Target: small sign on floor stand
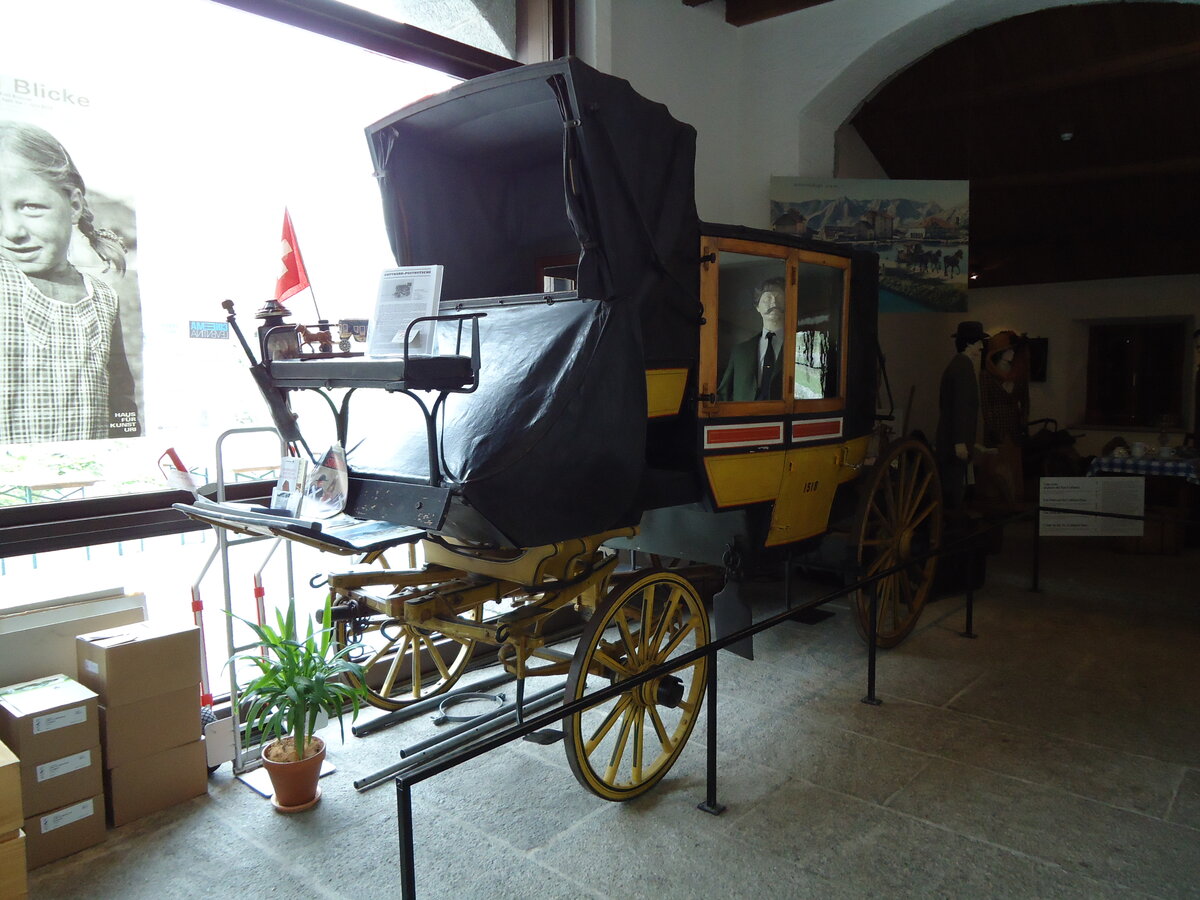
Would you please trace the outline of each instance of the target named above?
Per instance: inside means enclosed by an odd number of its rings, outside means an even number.
[[[1145,478],[1140,477],[1078,477],[1040,478],[1040,506],[1064,510],[1078,510],[1082,513],[1101,513],[1110,515],[1091,515],[1042,510],[1039,519],[1039,536],[1142,536],[1144,528],[1143,516],[1145,503]],[[1119,518],[1113,516],[1126,516],[1135,518]]]

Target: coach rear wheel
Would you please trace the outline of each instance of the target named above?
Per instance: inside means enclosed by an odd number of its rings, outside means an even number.
[[[707,658],[703,657],[566,719],[565,744],[569,765],[582,786],[603,798],[620,802],[640,795],[659,781],[677,760],[697,720],[706,685]],[[614,593],[587,623],[574,655],[566,687],[567,702],[664,664],[710,641],[708,615],[699,596],[688,580],[667,572],[651,571]]]
[[[339,650],[349,643],[361,643],[362,647],[350,657],[363,666],[366,683],[366,699],[371,705],[386,710],[397,710],[448,691],[462,675],[470,661],[475,644],[474,640],[451,637],[407,624],[397,619],[377,616],[335,622],[334,639]],[[473,621],[481,621],[483,610],[482,606],[461,615]],[[357,686],[361,682],[351,676],[350,680]]]
[[[934,457],[924,444],[907,439],[893,444],[866,477],[853,531],[860,579],[897,566],[902,567],[854,593],[855,621],[862,639],[869,640],[871,593],[876,597],[877,646],[887,648],[897,645],[913,630],[930,592],[937,562],[936,556],[923,557],[940,546],[942,531],[942,492]]]

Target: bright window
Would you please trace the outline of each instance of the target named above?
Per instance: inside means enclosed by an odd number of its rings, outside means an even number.
[[[43,0],[8,10],[0,43],[0,119],[32,123],[52,135],[74,160],[96,228],[111,230],[125,246],[125,273],[106,261],[78,225],[71,234],[68,264],[93,279],[92,298],[116,297],[116,316],[103,312],[75,341],[72,351],[116,352],[105,328],[114,318],[119,324],[135,413],[104,410],[107,439],[60,431],[9,430],[0,442],[0,506],[165,489],[155,462],[172,445],[187,466],[213,479],[213,440],[226,429],[270,423],[251,381],[238,343],[223,328],[222,300],[233,299],[241,325],[252,339],[255,311],[275,292],[284,209],[291,215],[313,289],[287,302],[296,319],[367,317],[381,269],[393,265],[364,129],[371,123],[422,96],[454,84],[450,77],[204,0],[108,0]],[[274,449],[232,447],[226,468],[269,475]],[[10,403],[10,414],[36,419],[64,395],[30,390]],[[42,305],[45,272],[28,263],[26,277],[12,276],[17,289],[39,288],[23,302]],[[5,334],[0,353],[19,354],[29,369],[28,345],[44,338],[19,331]],[[33,253],[15,230],[0,246],[9,248],[9,274]],[[47,314],[68,326],[78,320],[54,305]]]

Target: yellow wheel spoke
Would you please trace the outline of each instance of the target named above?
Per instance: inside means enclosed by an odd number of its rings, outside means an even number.
[[[633,698],[629,693],[620,697],[618,701],[608,713],[589,739],[584,743],[584,751],[589,757],[608,733],[612,726],[631,703]]]
[[[422,692],[422,668],[420,654],[420,642],[414,641],[411,646],[410,656],[412,661],[411,665],[412,675],[411,681],[412,687],[412,693],[414,697],[421,696]]]
[[[879,485],[879,492],[883,494],[885,499],[887,508],[884,517],[889,524],[895,522],[897,517],[897,513],[893,491],[893,484],[890,471],[885,471]]]
[[[407,655],[409,640],[408,634],[404,632],[398,640],[396,651],[381,689],[382,696],[386,697],[390,696],[394,688],[397,677]]]
[[[890,548],[880,554],[871,564],[866,572],[864,577],[868,577],[892,565],[892,552]]]
[[[632,784],[639,784],[642,780],[645,717],[644,710],[635,710],[633,758],[631,777]]]
[[[647,708],[653,725],[664,753],[668,754],[675,748],[665,726],[661,719],[656,707],[652,706]]]
[[[637,710],[632,704],[626,710],[616,745],[613,749],[605,775],[605,781],[610,784],[616,783],[618,772],[630,734],[634,716]]]
[[[910,527],[915,527],[927,518],[940,507],[936,501],[926,507],[919,513],[915,514],[910,523]]]
[[[451,675],[440,650],[436,645],[432,637],[426,637],[425,642],[428,647],[434,663],[443,679],[449,679]]]
[[[669,605],[656,626],[650,644],[651,655],[656,654],[665,634],[676,614],[684,595],[682,589],[675,587],[672,593]]]
[[[904,513],[905,521],[910,523],[921,500],[924,497],[933,477],[933,471],[927,471],[920,487],[913,492],[910,496],[910,502]]]
[[[640,634],[639,661],[646,661],[649,657],[649,642],[654,616],[655,591],[654,586],[650,585],[643,592],[641,629]]]
[[[628,655],[632,664],[637,665],[641,659],[638,649],[639,643],[634,637],[630,631],[626,617],[626,610],[623,608],[616,612],[615,620],[623,642],[624,642]]]
[[[615,660],[602,649],[598,647],[594,650],[593,659],[601,663],[613,671],[629,677],[634,673],[631,668]]]
[[[656,664],[665,662],[678,646],[693,632],[697,629],[697,620],[692,616],[685,625],[657,655],[655,659]]]
[[[403,634],[400,638],[387,640],[386,644],[371,657],[363,666],[364,670],[369,669],[378,663],[396,644],[398,640],[406,639]]]

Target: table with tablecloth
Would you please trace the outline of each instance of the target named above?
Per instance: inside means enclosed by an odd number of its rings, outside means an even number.
[[[1140,552],[1179,553],[1185,543],[1193,543],[1196,536],[1195,530],[1190,538],[1185,535],[1192,512],[1194,488],[1187,485],[1200,486],[1200,459],[1148,457],[1098,457],[1093,460],[1087,472],[1089,476],[1105,474],[1139,476],[1158,482],[1168,494],[1158,501],[1164,505],[1147,507],[1147,532],[1140,546]],[[1174,488],[1168,487],[1168,482],[1178,486]],[[1165,515],[1167,520],[1155,519]]]
[[[1160,457],[1096,457],[1089,466],[1088,475],[1095,475],[1103,472],[1127,475],[1181,477],[1193,484],[1200,485],[1200,460],[1196,459],[1164,458]]]

